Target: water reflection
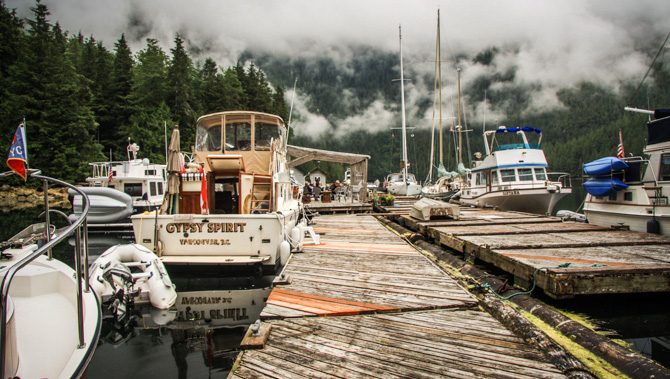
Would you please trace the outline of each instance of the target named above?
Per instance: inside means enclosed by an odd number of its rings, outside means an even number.
[[[185,268],[178,270],[168,266],[169,273],[177,291],[177,301],[171,309],[162,311],[147,305],[130,305],[123,318],[114,317],[110,309],[104,308],[105,314],[100,342],[88,370],[89,377],[102,378],[135,377],[149,377],[157,375],[167,378],[177,378],[226,377],[238,352],[238,347],[249,324],[258,319],[271,290],[272,276],[256,277],[249,271],[214,268],[204,269]],[[114,234],[110,235],[90,235],[92,261],[109,247],[119,243],[131,243],[131,239]]]

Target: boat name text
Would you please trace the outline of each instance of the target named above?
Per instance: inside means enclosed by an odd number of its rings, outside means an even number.
[[[230,233],[244,232],[245,230],[246,223],[209,223],[168,223],[165,228],[166,232],[171,233],[200,233],[204,232],[211,233],[215,233],[219,232]]]
[[[520,193],[520,191],[516,190],[506,190],[508,191],[503,191],[503,195],[519,195]]]
[[[231,244],[229,239],[181,239],[179,240],[181,245],[222,245],[226,246]]]
[[[200,304],[213,304],[228,303],[232,303],[232,297],[208,296],[186,296],[181,298],[181,304],[185,305]]]
[[[211,320],[230,319],[234,321],[245,320],[249,319],[249,315],[247,313],[247,308],[228,308],[220,309],[198,310],[194,310],[187,306],[185,311],[178,311],[177,316],[177,321],[186,321]]]

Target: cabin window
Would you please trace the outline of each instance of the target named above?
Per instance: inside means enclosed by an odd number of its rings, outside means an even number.
[[[533,179],[533,174],[532,169],[528,168],[519,168],[518,171],[519,181],[532,181]]]
[[[483,185],[483,186],[487,185],[487,182],[486,173],[480,173],[476,174],[476,185]]]
[[[164,191],[163,193],[163,183],[161,182],[159,182],[157,183],[158,195],[163,195]]]
[[[199,124],[196,133],[196,151],[221,151],[221,125],[217,123],[212,125],[205,125]]]
[[[156,182],[150,182],[150,195],[152,196],[156,196],[157,190],[156,186]]]
[[[544,168],[535,168],[534,171],[536,180],[540,181],[544,181],[547,180],[546,172]]]
[[[500,170],[501,178],[502,182],[512,182],[516,180],[515,170],[513,169],[502,169],[504,170]]]
[[[125,183],[124,186],[124,192],[132,197],[140,197],[143,195],[142,190],[142,184],[140,183]]]
[[[271,146],[271,141],[278,139],[279,135],[279,127],[275,124],[271,124],[267,123],[257,122],[255,125],[254,133],[255,145],[255,150],[270,150]]]
[[[155,176],[156,174],[156,170],[154,169],[147,169],[149,170],[145,170],[145,175],[148,176]]]
[[[491,174],[491,181],[493,185],[497,185],[499,183],[498,172],[499,171],[492,171]]]
[[[670,181],[670,153],[666,153],[661,155],[661,160],[659,176],[661,181]]]
[[[615,193],[610,193],[608,197],[608,200],[612,201],[616,201],[617,199],[617,192],[613,192]]]
[[[624,192],[624,201],[633,201],[633,192]]]
[[[225,131],[226,146],[226,150],[234,150],[247,151],[251,150],[251,124],[248,122],[237,122],[233,123],[227,123]]]

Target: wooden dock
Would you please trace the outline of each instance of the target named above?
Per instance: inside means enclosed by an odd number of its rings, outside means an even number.
[[[480,260],[495,266],[513,275],[517,284],[527,288],[532,287],[533,283],[552,298],[566,298],[582,295],[653,292],[670,292],[670,238],[658,235],[606,228],[578,222],[564,222],[559,218],[516,212],[505,212],[488,209],[461,208],[460,220],[420,221],[409,217],[403,204],[399,207],[386,207],[393,219],[405,226],[432,238],[441,244],[463,254],[468,261]]]
[[[368,213],[372,212],[372,204],[365,202],[364,203],[354,200],[348,199],[346,200],[334,200],[329,202],[315,201],[304,204],[304,206],[307,212],[318,213],[323,215],[330,214],[337,214]]]
[[[506,329],[501,323],[478,307],[477,300],[455,281],[403,240],[371,216],[336,215],[316,217],[314,229],[320,234],[321,245],[307,245],[303,253],[293,255],[282,272],[284,284],[274,288],[261,315],[270,336],[260,349],[243,350],[231,372],[229,378],[311,378],[315,377],[378,378],[411,377],[421,378],[446,377],[507,377],[511,378],[564,377],[563,373],[550,363],[542,351]]]

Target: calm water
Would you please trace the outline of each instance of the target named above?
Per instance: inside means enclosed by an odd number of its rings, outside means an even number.
[[[129,322],[114,322],[110,317],[104,321],[99,344],[88,370],[88,378],[226,378],[237,353],[237,348],[248,325],[257,318],[269,293],[272,277],[255,277],[245,272],[174,272],[168,268],[173,282],[177,285],[178,297],[176,309],[171,312],[158,312],[147,307],[136,307],[134,316]],[[657,295],[646,294],[629,296],[604,296],[581,298],[565,301],[543,300],[559,308],[583,315],[617,338],[624,339],[637,349],[665,366],[670,368],[670,294]],[[0,238],[4,241],[31,223],[38,221],[39,208],[0,214]],[[111,245],[133,242],[130,234],[92,234],[90,238],[91,261]],[[584,196],[577,187],[578,194],[563,199],[555,209],[576,210],[581,204]],[[72,265],[74,261],[72,256],[74,241],[59,246],[54,252],[56,257]],[[186,303],[193,304],[193,299],[224,299],[219,304],[189,307]]]

